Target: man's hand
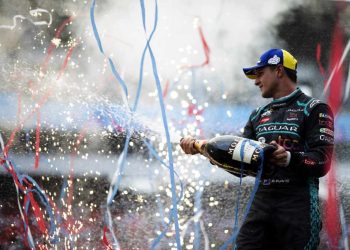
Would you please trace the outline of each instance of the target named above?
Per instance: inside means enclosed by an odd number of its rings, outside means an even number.
[[[282,167],[286,167],[289,165],[290,159],[290,152],[285,150],[285,148],[279,145],[276,141],[272,141],[270,144],[276,147],[277,149],[274,151],[269,160],[270,163],[274,165]]]
[[[195,147],[194,145],[196,141],[197,140],[193,138],[189,136],[189,137],[182,138],[180,141],[180,145],[183,151],[187,154],[192,154],[192,155],[200,153]]]

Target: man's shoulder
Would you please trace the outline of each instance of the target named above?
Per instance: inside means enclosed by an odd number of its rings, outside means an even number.
[[[329,105],[325,102],[320,99],[315,98],[307,95],[306,94],[302,94],[296,101],[296,105],[303,108],[306,116],[309,116],[312,111],[313,110],[318,107],[323,107],[330,110]]]
[[[260,106],[256,108],[253,110],[252,111],[250,115],[249,120],[252,121],[256,119],[264,109],[266,106],[266,105],[264,106]]]

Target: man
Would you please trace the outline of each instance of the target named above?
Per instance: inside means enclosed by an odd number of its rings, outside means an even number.
[[[329,171],[333,149],[333,139],[334,133],[333,116],[329,106],[319,100],[307,96],[296,86],[297,76],[297,61],[288,51],[281,49],[271,49],[264,53],[254,67],[242,69],[249,79],[255,79],[255,85],[260,89],[262,97],[273,99],[270,103],[253,111],[244,129],[243,137],[272,144],[277,148],[268,161],[268,165],[273,166],[273,174],[263,175],[259,187],[248,215],[241,228],[236,241],[237,250],[264,249],[288,250],[317,249],[321,227],[318,194],[319,177],[323,176]],[[186,154],[197,154],[198,152],[194,146],[195,140],[188,136],[179,143]]]

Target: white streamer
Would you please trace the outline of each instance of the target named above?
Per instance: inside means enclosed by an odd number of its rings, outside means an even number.
[[[36,17],[41,16],[43,12],[49,15],[49,21],[33,21],[33,20],[22,15],[15,15],[13,18],[13,25],[0,25],[0,29],[8,29],[13,30],[17,25],[17,19],[23,20],[27,19],[26,20],[30,21],[33,25],[38,26],[45,25],[50,26],[52,23],[52,16],[50,12],[44,9],[37,8],[39,9],[30,10],[29,13],[31,16]]]
[[[199,222],[200,222],[200,227],[202,231],[204,238],[205,245],[203,246],[205,246],[204,250],[209,250],[209,238],[207,234],[205,228],[204,223],[201,219]]]
[[[349,97],[350,91],[350,65],[349,63],[348,77],[346,82],[345,93],[343,103],[345,103]]]
[[[181,242],[183,242],[183,239],[186,234],[187,230],[187,229],[189,225],[192,221],[199,221],[200,217],[202,216],[203,212],[204,211],[200,210],[183,225],[183,229],[180,236]]]
[[[204,224],[202,220],[201,219],[202,213],[203,215],[203,210],[200,210],[183,225],[183,228],[180,237],[181,242],[183,243],[184,236],[185,236],[189,225],[193,220],[193,222],[197,221],[200,223],[200,227],[204,237],[204,242],[205,242],[204,246],[204,250],[209,250],[209,239],[207,233],[206,233]]]
[[[108,204],[107,206],[107,221],[109,230],[112,235],[113,239],[113,249],[118,250],[120,250],[120,246],[114,231],[113,228],[113,223],[111,214]]]
[[[350,50],[350,39],[347,44],[345,49],[344,50],[341,58],[338,62],[333,69],[329,78],[327,81],[327,82],[323,91],[323,97],[326,94],[329,88],[329,87],[334,75],[339,69],[343,63],[345,58]]]

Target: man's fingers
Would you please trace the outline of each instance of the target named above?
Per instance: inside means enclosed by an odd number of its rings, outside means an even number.
[[[191,137],[185,137],[180,140],[180,145],[183,151],[187,154],[197,154],[198,152],[198,150],[194,147],[195,139]]]
[[[276,166],[280,166],[282,167],[286,165],[287,164],[288,154],[284,147],[280,146],[276,141],[272,141],[271,143],[270,141],[270,145],[272,145],[276,147],[276,149],[272,154],[270,159],[269,160],[270,163],[276,165]]]
[[[284,154],[286,150],[282,147],[280,147],[272,153],[273,158],[274,157],[281,154]]]
[[[280,159],[287,158],[287,154],[277,154],[279,155],[275,155],[274,158],[275,159],[279,160]]]

